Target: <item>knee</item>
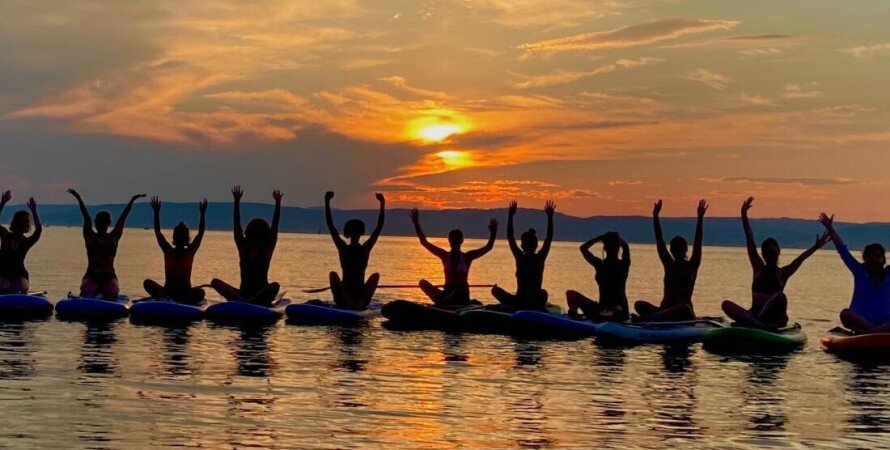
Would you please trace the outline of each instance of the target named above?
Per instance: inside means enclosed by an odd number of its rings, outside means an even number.
[[[210,283],[211,287],[217,290],[221,289],[225,283],[221,280],[217,278],[213,278]]]
[[[577,299],[580,294],[580,293],[574,290],[567,290],[565,294],[567,299]]]
[[[332,285],[336,285],[341,283],[341,281],[340,277],[338,273],[332,271],[332,272],[329,273],[329,280]]]
[[[418,287],[425,290],[426,290],[433,286],[430,282],[425,279],[421,279],[418,283]]]
[[[268,288],[277,292],[278,291],[280,290],[280,284],[277,282],[272,282],[268,284]]]
[[[724,300],[721,304],[721,309],[728,315],[733,313],[737,307],[737,305],[733,302],[729,300]]]
[[[193,291],[194,301],[199,302],[204,301],[205,297],[206,297],[206,293],[203,289],[199,288],[195,288]]]

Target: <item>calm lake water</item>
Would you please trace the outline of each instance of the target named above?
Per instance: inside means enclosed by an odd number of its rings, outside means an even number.
[[[598,347],[594,341],[523,341],[505,336],[387,331],[376,321],[363,328],[299,327],[281,323],[263,332],[249,332],[202,323],[180,330],[131,325],[127,320],[100,328],[54,320],[0,326],[0,403],[4,411],[0,447],[132,448],[149,445],[212,448],[343,448],[358,447],[468,448],[767,447],[873,448],[890,446],[890,375],[886,367],[851,364],[823,352],[817,339],[836,323],[836,313],[848,303],[853,282],[833,251],[822,251],[812,257],[788,286],[790,316],[803,325],[811,340],[804,350],[786,357],[728,358],[706,353],[698,344],[684,349],[649,346],[622,349]],[[271,274],[297,302],[311,297],[299,290],[325,285],[328,271],[338,268],[335,251],[327,235],[281,235]],[[49,228],[28,260],[33,286],[58,299],[77,287],[86,263],[78,228]],[[720,300],[728,298],[749,302],[750,269],[743,249],[706,248],[696,293],[698,313],[718,316]],[[381,238],[370,265],[389,284],[413,283],[422,277],[441,281],[441,264],[410,238]],[[130,229],[124,234],[117,265],[123,293],[140,298],[143,277],[163,277],[162,258],[150,231]],[[554,243],[544,280],[554,302],[565,305],[563,292],[570,287],[595,296],[594,273],[572,243]],[[196,261],[194,282],[202,283],[215,276],[237,283],[237,260],[230,233],[209,232]],[[630,299],[659,299],[662,273],[653,246],[633,245]],[[513,264],[504,240],[473,267],[471,282],[514,287]],[[380,290],[379,300],[424,299],[418,290]],[[486,289],[476,295],[485,302],[492,301]],[[782,260],[790,261],[798,252],[788,249]]]

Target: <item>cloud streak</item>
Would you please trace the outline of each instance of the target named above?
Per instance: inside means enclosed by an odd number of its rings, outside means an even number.
[[[650,44],[687,35],[734,28],[738,25],[739,21],[723,20],[698,20],[676,19],[664,19],[620,28],[522,44],[517,48],[530,52],[592,51],[632,47]]]

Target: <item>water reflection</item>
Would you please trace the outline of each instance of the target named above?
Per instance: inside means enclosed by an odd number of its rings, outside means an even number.
[[[81,348],[81,362],[77,368],[86,374],[112,374],[116,371],[117,365],[113,351],[113,346],[116,342],[115,329],[117,322],[111,323],[89,323],[85,325],[83,344]]]
[[[606,348],[595,346],[594,351],[595,360],[591,367],[593,374],[593,382],[602,386],[590,389],[593,401],[591,409],[596,412],[591,421],[590,425],[604,437],[603,445],[607,447],[612,447],[623,441],[628,427],[627,412],[624,400],[628,381],[625,377],[626,351],[622,348]]]
[[[271,329],[270,327],[258,328],[251,327],[249,328],[237,328],[238,336],[229,344],[231,348],[237,364],[237,374],[242,376],[255,377],[270,377],[274,369],[274,362],[271,357],[268,342],[268,337]]]
[[[35,361],[32,355],[33,351],[33,343],[35,339],[35,325],[26,323],[0,323],[0,379],[26,378],[33,375]]]
[[[332,335],[336,339],[335,346],[339,352],[338,367],[351,373],[359,372],[365,370],[368,360],[360,357],[358,353],[361,353],[364,335],[362,329],[351,328],[333,327],[328,334]]]
[[[703,429],[694,418],[694,413],[697,406],[697,397],[695,392],[698,376],[696,366],[691,360],[695,350],[686,344],[675,346],[663,346],[659,353],[663,371],[656,374],[649,388],[644,391],[644,398],[653,409],[654,413],[650,429],[668,439],[676,438],[695,439],[701,437]]]
[[[539,343],[532,341],[525,341],[519,340],[514,342],[515,364],[513,368],[522,372],[521,378],[524,382],[512,382],[510,387],[515,389],[511,394],[512,401],[510,402],[508,416],[514,427],[515,433],[518,437],[515,442],[521,448],[546,448],[554,445],[548,425],[549,419],[544,407],[544,402],[547,391],[547,383],[540,382],[542,375],[539,365],[543,363],[542,349]]]
[[[745,401],[744,409],[749,421],[748,430],[750,434],[761,439],[785,436],[788,417],[784,409],[785,399],[784,390],[778,382],[790,359],[790,355],[778,355],[776,356],[753,356],[746,358],[748,374],[741,394]]]
[[[858,364],[852,364],[851,372],[847,386],[847,390],[852,413],[848,420],[848,429],[850,433],[880,435],[888,432],[890,428],[890,400],[890,385],[887,380],[890,375],[890,368],[884,365]]]
[[[188,350],[190,338],[190,328],[164,328],[163,333],[163,350],[164,374],[173,377],[182,377],[191,375],[193,372],[190,366],[191,356]]]

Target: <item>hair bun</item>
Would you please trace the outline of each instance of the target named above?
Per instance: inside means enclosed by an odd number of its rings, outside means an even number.
[[[536,236],[536,230],[533,228],[529,228],[527,232],[528,233],[534,236]]]

